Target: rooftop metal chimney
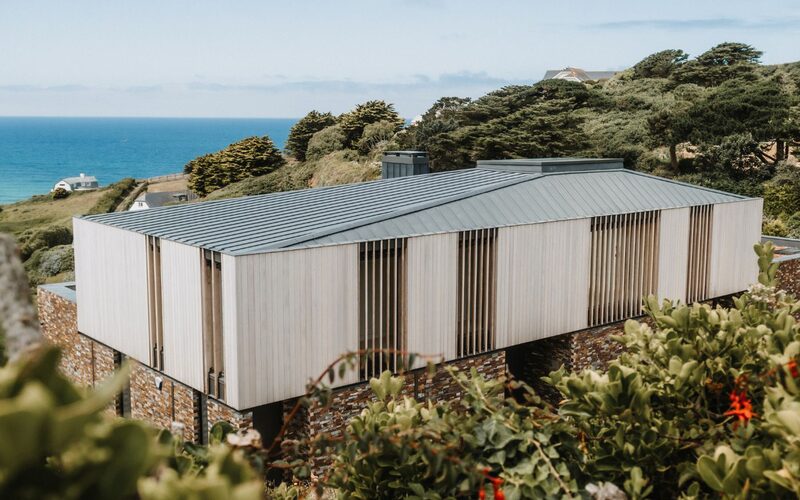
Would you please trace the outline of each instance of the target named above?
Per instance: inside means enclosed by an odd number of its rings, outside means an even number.
[[[382,179],[410,176],[429,173],[429,163],[427,153],[423,151],[388,151],[383,153],[382,164]]]

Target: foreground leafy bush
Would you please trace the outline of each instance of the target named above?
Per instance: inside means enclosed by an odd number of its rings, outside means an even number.
[[[564,398],[558,408],[551,408],[521,382],[485,381],[477,374],[450,373],[462,390],[460,401],[451,405],[418,402],[400,395],[403,381],[386,373],[370,382],[377,400],[350,422],[342,439],[321,435],[309,442],[309,457],[331,456],[333,463],[319,482],[320,487],[336,489],[344,498],[450,498],[493,493],[487,486],[501,487],[499,498],[584,498],[599,490],[635,498],[709,498],[796,498],[800,493],[800,329],[795,318],[800,312],[800,302],[777,289],[772,244],[756,247],[760,268],[759,282],[735,300],[732,308],[703,304],[685,305],[646,299],[649,324],[629,320],[619,340],[628,350],[606,369],[568,373],[562,368],[548,377]]]
[[[103,499],[140,498],[145,499],[208,498],[255,499],[260,497],[261,484],[240,451],[218,444],[208,449],[203,460],[185,451],[170,434],[157,432],[143,422],[109,417],[103,411],[120,390],[129,372],[125,368],[98,389],[88,394],[74,386],[58,371],[58,350],[51,347],[41,347],[17,361],[0,369],[0,498],[19,499],[63,499],[82,498]]]

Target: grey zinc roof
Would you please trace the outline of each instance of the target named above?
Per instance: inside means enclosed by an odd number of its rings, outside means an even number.
[[[489,228],[626,213],[737,201],[744,197],[698,187],[628,170],[619,169],[588,172],[563,173],[532,176],[530,181],[419,211],[376,224],[370,224],[307,242],[306,245],[319,245],[386,238],[398,235],[409,236],[483,228]]]
[[[319,188],[173,206],[168,206],[137,211],[84,216],[88,220],[233,255],[255,253],[288,247],[338,231],[400,215],[416,210],[529,180],[528,175],[476,169],[463,170]]]
[[[273,250],[513,225],[735,201],[743,199],[739,196],[676,182],[623,169],[541,174],[524,174],[479,168],[375,181],[362,183],[158,208],[140,211],[87,216],[86,219],[234,255],[265,252]]]

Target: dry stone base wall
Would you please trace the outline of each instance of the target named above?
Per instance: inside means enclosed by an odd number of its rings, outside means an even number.
[[[305,408],[295,417],[290,428],[291,438],[312,436],[325,431],[333,436],[341,436],[349,421],[356,416],[370,403],[376,400],[368,383],[364,382],[351,386],[334,390],[330,406]],[[414,370],[404,375],[405,382],[400,394],[422,401],[429,400],[443,402],[457,401],[462,395],[462,390],[443,366],[439,365],[434,373],[430,374],[427,369]],[[506,367],[505,351],[496,351],[446,363],[468,373],[473,368],[486,378],[494,379],[505,375]],[[296,400],[284,402],[284,417],[295,407]]]
[[[508,363],[511,374],[530,385],[544,399],[554,404],[560,400],[560,392],[540,379],[563,365],[567,370],[582,370],[588,368],[601,370],[606,368],[609,362],[617,358],[624,350],[624,346],[610,337],[624,333],[624,322],[612,324],[561,335],[533,342],[508,349]]]
[[[796,296],[800,296],[800,259],[793,259],[781,263],[778,270],[777,277],[780,284],[780,288]]]

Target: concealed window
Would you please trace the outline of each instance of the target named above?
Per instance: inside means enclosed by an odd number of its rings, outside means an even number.
[[[360,374],[362,381],[378,376],[385,370],[396,371],[400,365],[400,357],[406,345],[405,291],[406,283],[405,239],[394,239],[360,243],[360,257],[359,276],[360,284],[359,301],[360,305],[359,324],[359,348],[363,351],[369,351],[362,360]]]
[[[164,370],[163,335],[161,277],[161,255],[160,242],[159,238],[148,236],[147,241],[148,304],[151,353],[151,357],[150,362],[151,366],[159,370]]]
[[[221,279],[222,271],[221,254],[203,249],[202,256],[202,293],[204,365],[207,372],[206,391],[210,396],[224,400],[225,398],[222,323],[222,288]]]
[[[484,229],[460,232],[458,255],[457,314],[458,314],[456,347],[458,357],[485,352],[493,349],[495,344],[496,249],[495,245],[497,229]]]
[[[690,212],[688,260],[686,302],[691,303],[708,299],[710,259],[711,233],[713,205],[691,207]]]
[[[642,297],[657,293],[659,224],[659,211],[606,216],[593,218],[591,231],[592,241],[591,245],[590,296],[589,324],[592,326],[609,323],[641,314]]]

